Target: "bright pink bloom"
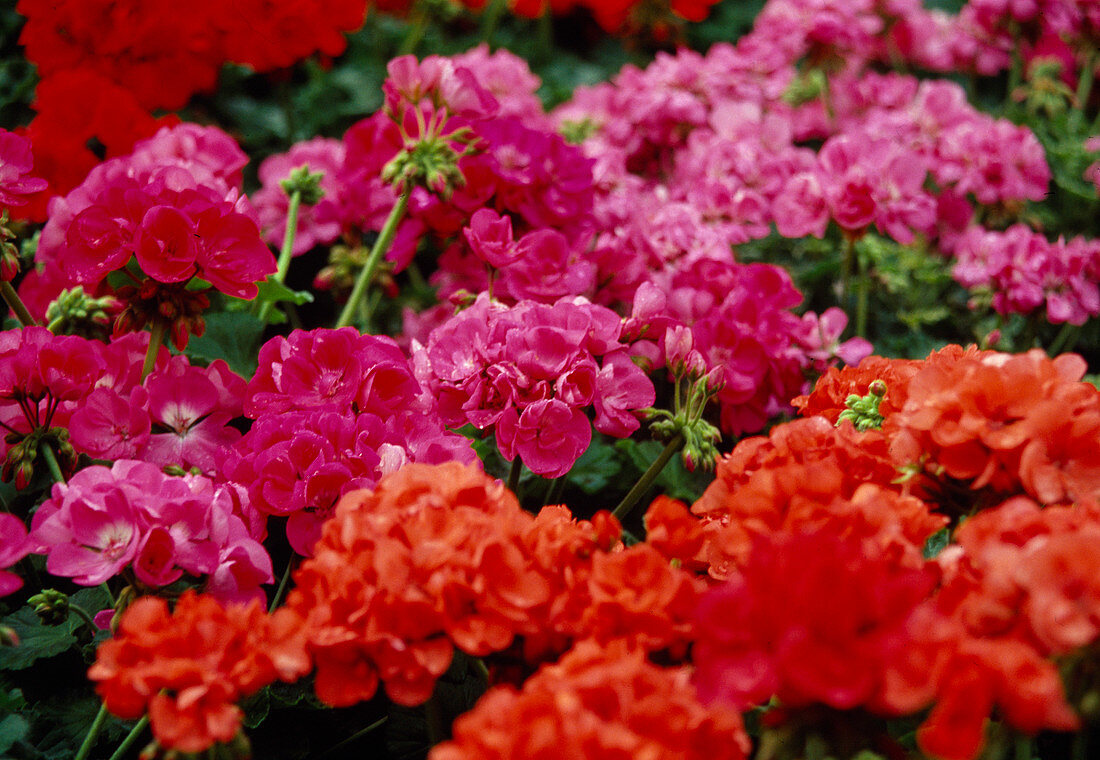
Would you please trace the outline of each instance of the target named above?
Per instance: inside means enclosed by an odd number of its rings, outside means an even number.
[[[14,516],[6,513],[0,513],[0,597],[7,595],[21,587],[22,579],[17,575],[6,570],[31,551],[32,545],[27,539],[27,532],[23,522]]]
[[[47,186],[46,180],[30,176],[33,164],[30,140],[0,128],[0,207],[22,206],[29,200],[25,197],[44,190]]]
[[[497,423],[496,431],[502,454],[509,460],[518,455],[532,471],[549,478],[561,477],[566,474],[591,442],[591,426],[584,413],[557,399],[548,399],[535,402],[524,408],[519,416],[513,408],[506,410]]]

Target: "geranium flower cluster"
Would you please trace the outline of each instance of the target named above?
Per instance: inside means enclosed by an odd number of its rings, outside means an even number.
[[[171,612],[165,599],[149,596],[138,599],[123,614],[116,635],[98,647],[96,661],[88,671],[107,707],[115,716],[135,720],[148,714],[153,733],[161,747],[187,753],[205,752],[215,742],[228,743],[238,736],[244,713],[236,703],[276,680],[295,681],[309,669],[300,642],[287,616],[266,617],[260,603],[223,606],[212,597],[185,591]]]
[[[261,544],[250,535],[242,519],[234,513],[235,501],[233,493],[202,476],[168,476],[153,464],[120,458],[110,467],[92,465],[77,472],[68,483],[55,483],[51,497],[34,513],[29,538],[36,553],[47,555],[47,570],[57,577],[70,577],[79,585],[95,586],[127,570],[142,585],[153,590],[170,584],[187,574],[208,577],[207,590],[228,601],[264,598],[259,584],[272,582],[270,558]]]
[[[659,3],[652,3],[641,0],[617,0],[613,2],[602,2],[598,0],[509,0],[507,7],[515,15],[535,20],[547,12],[556,15],[568,14],[579,8],[587,9],[604,30],[611,34],[637,31],[639,26],[654,26],[654,33],[667,33],[663,25],[676,20],[698,22],[706,18],[710,9],[719,0],[665,0]],[[384,0],[379,5],[380,10],[398,14],[407,14],[413,4],[410,0]],[[485,11],[489,4],[486,0],[457,0],[464,6],[476,11]]]
[[[1028,129],[985,115],[968,104],[963,89],[953,83],[875,72],[868,68],[882,39],[884,18],[903,16],[919,4],[836,3],[831,0],[808,4],[774,0],[766,6],[752,32],[733,45],[716,44],[705,56],[691,51],[659,56],[645,71],[626,67],[610,82],[581,89],[553,114],[564,130],[582,137],[586,154],[596,161],[596,244],[591,256],[597,267],[598,303],[628,302],[647,276],[704,257],[729,262],[729,247],[768,235],[773,224],[784,237],[823,236],[832,222],[851,239],[872,227],[904,244],[919,236],[937,238],[947,252],[974,215],[974,204],[997,205],[1044,198],[1051,175],[1041,145]],[[845,67],[828,66],[829,57],[845,55]],[[821,141],[819,152],[803,146],[807,141]]]
[[[22,580],[20,576],[7,570],[31,551],[31,545],[27,538],[26,528],[22,521],[13,515],[5,513],[0,515],[0,596],[4,596],[18,590],[22,585]]]
[[[1095,507],[1100,481],[1093,442],[1098,434],[1100,391],[1080,380],[1085,364],[1073,354],[1051,360],[1038,350],[1015,356],[952,346],[920,362],[869,357],[855,367],[828,370],[812,393],[794,401],[806,417],[774,428],[767,438],[744,439],[719,465],[716,480],[691,510],[703,521],[692,526],[683,507],[667,499],[655,503],[646,519],[657,546],[689,568],[728,581],[705,596],[693,634],[697,684],[705,695],[746,708],[779,697],[778,722],[814,721],[811,705],[863,709],[882,716],[909,715],[933,705],[917,735],[922,750],[938,757],[967,760],[982,750],[985,724],[995,709],[1009,726],[1026,733],[1077,728],[1077,692],[1066,692],[1053,658],[1066,658],[1093,645],[1099,632],[1093,595]],[[953,542],[930,565],[922,556],[929,537],[960,514],[974,514],[956,530]],[[875,662],[874,668],[851,668],[853,662]],[[731,628],[731,618],[750,622]]]
[[[457,161],[463,179],[441,197],[420,186],[412,192],[406,217],[387,256],[400,271],[413,257],[418,241],[427,233],[444,242],[458,240],[474,211],[484,207],[513,215],[518,231],[549,227],[561,231],[572,243],[583,233],[591,212],[591,164],[551,128],[535,93],[540,83],[525,62],[503,49],[490,54],[485,46],[448,58],[431,56],[418,63],[410,56],[392,61],[386,87],[388,108],[350,127],[340,145],[334,142],[300,144],[287,153],[268,159],[261,171],[264,186],[257,198],[269,240],[281,239],[286,216],[277,183],[291,167],[309,165],[312,171],[324,171],[326,196],[301,219],[300,228],[307,241],[329,244],[342,234],[354,243],[366,232],[380,230],[398,198],[392,186],[382,179],[383,170],[405,146],[404,128],[414,140],[421,129],[446,112],[448,129],[469,131],[468,141],[478,149]],[[466,285],[464,276],[437,274],[437,278],[460,281],[442,286],[443,297]],[[433,93],[449,102],[437,113],[427,99]],[[441,263],[442,267],[464,273],[464,265]],[[484,273],[475,265],[474,279],[484,281]]]
[[[342,0],[336,3],[300,2],[289,4],[257,0],[227,6],[213,1],[191,5],[184,14],[173,2],[43,2],[39,0],[19,0],[17,11],[28,18],[19,41],[44,80],[71,70],[90,70],[127,90],[145,110],[182,108],[193,93],[213,90],[221,64],[230,61],[245,64],[260,72],[283,68],[317,51],[332,56],[342,53],[346,45],[343,33],[360,27],[366,11],[366,0]],[[111,20],[105,32],[103,19]]]
[[[484,293],[473,304],[434,330],[414,358],[421,381],[438,398],[444,423],[456,428],[469,423],[481,430],[493,429],[501,453],[507,459],[518,457],[534,472],[551,478],[565,474],[590,444],[593,428],[584,410],[595,407],[594,425],[597,431],[618,437],[627,437],[641,426],[635,413],[652,405],[656,396],[652,383],[631,358],[621,338],[622,321],[614,312],[581,299],[562,298],[550,306],[525,300],[510,308],[490,300]]]
[[[956,262],[953,269],[954,278],[968,288],[992,291],[992,307],[1000,314],[1030,314],[1044,306],[1048,322],[1079,325],[1100,314],[1100,288],[1096,285],[1100,275],[1100,241],[1076,237],[1068,241],[1062,239],[1052,242],[1023,224],[1016,224],[1001,233],[972,227],[958,240],[954,250]]]
[[[605,512],[588,521],[574,521],[565,507],[546,507],[537,517],[523,511],[511,493],[476,469],[450,463],[436,466],[411,464],[382,479],[374,491],[356,491],[343,497],[309,560],[295,573],[295,585],[286,607],[300,617],[316,672],[315,688],[321,700],[336,707],[371,698],[381,681],[390,699],[405,705],[421,704],[431,695],[436,679],[449,667],[455,647],[477,657],[512,648],[527,662],[558,654],[575,640],[590,639],[604,646],[619,640],[649,651],[687,644],[688,620],[699,594],[696,581],[644,544],[618,553],[620,526]]]
[[[261,346],[258,370],[244,391],[243,412],[257,421],[219,465],[222,475],[248,493],[250,509],[261,523],[270,515],[289,516],[286,529],[291,545],[299,554],[307,555],[340,496],[352,490],[374,486],[380,476],[398,469],[407,462],[472,461],[476,458],[466,438],[445,431],[435,400],[422,390],[405,356],[391,338],[359,334],[353,327],[336,330],[293,331],[288,338],[276,337]]]
[[[207,305],[205,296],[187,289],[187,283],[197,278],[232,296],[249,299],[257,295],[257,281],[276,270],[274,256],[260,238],[252,210],[240,193],[242,170],[248,159],[230,137],[216,128],[184,125],[158,132],[153,138],[138,144],[132,154],[97,165],[79,187],[51,206],[51,218],[44,229],[37,257],[46,266],[57,265],[72,284],[95,290],[112,273],[121,270],[128,284],[109,286],[127,305],[115,330],[139,329],[148,322],[167,321],[172,325],[172,337],[177,346],[185,345],[189,333],[202,334],[201,310]],[[131,258],[136,260],[138,272],[129,269]]]
[[[735,434],[759,431],[768,418],[780,412],[803,387],[805,369],[814,361],[821,362],[823,337],[806,328],[816,315],[800,318],[791,311],[803,298],[783,268],[766,264],[738,264],[726,259],[702,257],[654,275],[653,280],[638,288],[629,325],[631,333],[638,333],[645,339],[634,349],[649,359],[652,367],[673,366],[670,342],[681,359],[695,352],[717,388],[722,430]],[[862,357],[870,346],[853,344],[854,357]],[[675,332],[687,339],[684,347],[670,337]]]
[[[984,719],[996,705],[1011,724],[1029,733],[1044,729],[1067,730],[1078,728],[1079,720],[1069,700],[1080,701],[1082,693],[1067,692],[1054,658],[1070,655],[1096,642],[1099,633],[1100,609],[1096,583],[1096,540],[1100,525],[1095,503],[1042,508],[1027,497],[1015,497],[970,519],[959,528],[952,544],[936,559],[944,575],[942,589],[935,600],[938,612],[950,620],[935,635],[954,637],[954,647],[944,656],[943,671],[951,675],[941,680],[937,697],[940,704],[929,717],[921,735],[922,744],[941,757],[972,757],[982,745]]]
[[[462,760],[480,758],[620,757],[624,758],[657,757],[684,760],[717,758],[735,760],[749,756],[751,746],[738,713],[726,706],[704,707],[694,693],[687,668],[665,669],[648,663],[640,650],[630,650],[621,645],[603,647],[584,641],[553,665],[548,665],[526,681],[521,692],[509,686],[494,687],[478,702],[477,706],[454,723],[454,739],[432,748],[429,760]]]
[[[212,476],[225,449],[241,437],[228,423],[240,415],[245,382],[218,359],[205,368],[191,366],[185,355],[170,357],[162,347],[150,375],[141,380],[142,359],[148,347],[148,334],[130,334],[107,344],[74,336],[56,336],[44,328],[35,326],[0,333],[0,377],[7,378],[0,396],[0,422],[16,439],[8,439],[5,451],[18,484],[30,476],[13,457],[32,462],[35,452],[14,450],[34,432],[64,427],[71,448],[99,459],[140,459],[162,467],[193,468]]]
[[[859,706],[881,715],[906,715],[925,707],[932,697],[927,674],[916,667],[911,620],[936,584],[937,574],[929,569],[900,565],[882,550],[868,551],[836,529],[814,528],[809,520],[794,530],[758,535],[741,570],[725,584],[708,592],[699,605],[693,654],[696,671],[693,679],[703,699],[724,701],[742,711],[775,697],[786,709],[821,703],[845,711]]]

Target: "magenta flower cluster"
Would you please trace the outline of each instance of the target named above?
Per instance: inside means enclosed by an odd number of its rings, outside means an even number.
[[[493,430],[500,451],[507,460],[518,456],[533,472],[550,478],[564,475],[590,444],[593,429],[617,437],[627,437],[641,426],[635,413],[655,403],[655,389],[645,373],[633,362],[621,337],[622,322],[616,313],[580,298],[563,298],[551,305],[524,300],[510,308],[481,294],[474,304],[433,330],[426,345],[413,352],[419,378],[438,399],[443,421],[452,428],[470,424],[481,430]],[[595,422],[590,422],[585,410],[595,408]]]
[[[992,306],[1000,314],[1029,314],[1045,306],[1045,318],[1052,323],[1084,324],[1089,318],[1100,315],[1100,241],[1076,237],[1068,241],[1061,238],[1053,242],[1022,224],[1016,224],[1001,232],[972,228],[958,241],[955,249],[956,263],[953,270],[954,278],[968,288],[982,288],[992,292]]]
[[[225,601],[243,601],[264,596],[259,584],[272,582],[271,558],[234,511],[235,499],[230,491],[201,476],[172,477],[163,473],[155,464],[120,458],[110,468],[94,464],[79,471],[68,483],[55,483],[52,495],[34,514],[29,539],[36,553],[47,555],[47,569],[52,575],[72,578],[77,584],[95,586],[129,568],[138,582],[149,588],[160,588],[188,575],[206,577],[206,590]]]
[[[97,287],[109,273],[125,268],[133,256],[144,274],[160,283],[183,283],[198,277],[231,296],[249,299],[257,296],[256,282],[275,270],[275,259],[260,237],[255,212],[241,194],[242,170],[248,159],[231,138],[218,128],[184,124],[159,131],[156,135],[137,144],[130,155],[108,160],[94,168],[80,186],[50,205],[50,217],[41,237],[38,260],[59,266],[69,285],[82,285],[89,290]]]
[[[260,349],[258,371],[244,392],[244,415],[257,420],[249,431],[227,454],[221,468],[224,477],[247,493],[252,518],[262,524],[270,516],[287,516],[286,533],[293,549],[308,556],[338,498],[352,489],[372,487],[382,475],[396,470],[408,462],[438,463],[455,460],[470,464],[476,457],[467,439],[445,430],[433,397],[424,392],[404,354],[391,338],[359,334],[353,327],[336,330],[293,331],[288,338],[274,337]]]
[[[56,336],[44,328],[34,326],[0,333],[0,423],[10,432],[26,435],[39,428],[67,427],[74,450],[100,460],[139,459],[161,466],[198,470],[211,476],[223,449],[239,439],[241,434],[227,423],[240,415],[245,382],[219,360],[204,368],[191,366],[185,355],[170,357],[162,347],[152,373],[143,381],[140,373],[149,338],[147,333],[131,333],[107,344],[74,336]]]

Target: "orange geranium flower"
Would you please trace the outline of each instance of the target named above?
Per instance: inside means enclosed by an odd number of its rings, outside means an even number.
[[[454,740],[433,747],[428,760],[489,760],[511,758],[534,760],[588,760],[635,760],[639,758],[660,758],[664,760],[739,760],[747,756],[751,746],[738,713],[724,706],[706,707],[699,702],[686,668],[662,669],[647,662],[643,652],[619,642],[605,648],[587,640],[580,643],[557,664],[544,667],[518,691],[509,686],[496,686],[454,724]]]
[[[291,682],[310,670],[303,643],[292,630],[266,616],[258,602],[224,607],[211,597],[186,591],[171,613],[164,599],[144,596],[133,603],[122,616],[116,636],[100,645],[96,661],[89,670],[89,679],[98,682],[97,690],[112,713],[124,719],[137,719],[148,713],[154,737],[166,748],[193,753],[203,751],[216,742],[230,742],[239,731],[242,713],[236,702],[279,678]]]

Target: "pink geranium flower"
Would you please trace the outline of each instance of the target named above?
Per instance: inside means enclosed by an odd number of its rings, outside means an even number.
[[[22,584],[22,580],[19,576],[4,569],[12,566],[31,550],[31,545],[27,538],[27,531],[22,521],[12,515],[5,513],[0,513],[0,598],[20,588]]]

